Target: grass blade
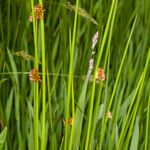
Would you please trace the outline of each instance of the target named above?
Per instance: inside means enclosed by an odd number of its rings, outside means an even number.
[[[0,150],[3,150],[4,145],[6,141],[7,129],[7,128],[6,126],[0,134]]]
[[[139,124],[138,126],[139,122],[138,116],[137,116],[135,124],[132,138],[131,143],[130,150],[137,150],[138,149],[139,137]]]

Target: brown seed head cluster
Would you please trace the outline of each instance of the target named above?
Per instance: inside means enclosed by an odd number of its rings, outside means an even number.
[[[36,4],[34,7],[34,14],[35,20],[38,20],[43,18],[44,14],[44,8],[42,4]],[[30,14],[29,19],[29,21],[32,22],[33,20],[32,16]]]
[[[105,74],[103,69],[102,68],[98,68],[96,76],[96,79],[99,80],[104,81],[105,79]]]
[[[42,82],[41,78],[40,77],[38,70],[34,68],[30,73],[29,76],[29,80],[33,81],[34,82]]]
[[[72,125],[72,118],[70,116],[68,120],[68,125]]]
[[[64,125],[68,125],[72,126],[72,116],[71,118],[70,116],[66,122],[63,118],[63,121]]]

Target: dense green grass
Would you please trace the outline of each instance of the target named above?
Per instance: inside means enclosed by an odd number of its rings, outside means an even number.
[[[54,150],[61,149],[68,150],[81,149],[111,150],[115,149],[120,150],[124,149],[137,150],[149,150],[150,146],[149,142],[150,138],[150,82],[149,78],[150,70],[150,24],[150,0],[115,0],[107,1],[103,0],[79,1],[79,0],[67,2],[63,0],[57,1],[37,1],[5,0],[0,3],[0,103],[0,149],[9,150],[14,150],[18,149],[23,150],[30,149],[40,150],[50,149]],[[98,42],[95,48],[93,74],[93,79],[89,81],[89,61],[91,58],[92,48],[92,38],[98,30],[99,34]],[[39,3],[44,5],[44,19],[29,21],[30,14],[34,19],[34,5]],[[29,74],[34,67],[39,70],[42,82],[34,82],[29,80]],[[105,73],[106,79],[97,83],[96,74],[98,68],[103,68]],[[72,120],[72,125],[66,124],[71,116]],[[108,118],[108,112],[112,112],[112,118]],[[25,51],[18,56],[18,51]]]

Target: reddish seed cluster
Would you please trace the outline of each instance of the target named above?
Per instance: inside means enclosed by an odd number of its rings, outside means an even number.
[[[38,20],[43,18],[44,14],[44,9],[42,4],[38,4],[34,6],[34,14],[35,20]],[[29,16],[29,21],[32,22],[33,20],[32,16]]]
[[[41,78],[40,77],[39,73],[37,69],[33,69],[29,75],[29,80],[30,80],[34,82],[42,82]]]
[[[103,69],[102,68],[98,68],[97,72],[96,77],[97,80],[101,80],[104,81],[105,79],[105,74]]]
[[[72,125],[72,118],[70,116],[68,120],[68,125]]]
[[[71,118],[70,116],[66,122],[63,118],[63,121],[64,125],[68,125],[72,126],[72,116]]]

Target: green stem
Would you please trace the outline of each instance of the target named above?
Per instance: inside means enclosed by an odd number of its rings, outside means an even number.
[[[67,102],[65,118],[67,121],[69,117],[69,113],[70,103],[71,93],[73,78],[73,66],[74,58],[73,60],[74,52],[75,40],[76,36],[76,32],[77,20],[77,16],[78,4],[79,0],[77,0],[76,3],[76,7],[74,20],[73,35],[72,44],[71,42],[70,57],[71,57],[70,60],[69,74],[68,89]],[[65,130],[65,140],[64,149],[67,150],[68,138],[68,125],[66,125]],[[72,145],[72,142],[69,146],[71,149]]]
[[[95,93],[96,77],[96,72],[98,68],[101,58],[104,48],[106,41],[106,39],[108,34],[111,18],[112,16],[115,3],[115,0],[112,1],[112,2],[110,11],[106,27],[104,35],[102,42],[102,44],[99,51],[98,58],[97,60],[95,69],[94,74],[94,79],[92,89],[92,95],[90,100],[90,104],[89,108],[90,106],[89,117],[88,125],[87,136],[86,141],[85,150],[88,150],[90,137],[91,133],[90,135],[92,120],[93,109],[94,99]]]
[[[150,48],[149,48],[146,62],[143,73],[142,72],[141,78],[142,78],[138,93],[136,101],[136,104],[134,104],[134,110],[132,111],[133,113],[132,122],[130,124],[130,128],[128,129],[129,126],[126,125],[128,124],[125,124],[126,123],[127,123],[129,119],[128,119],[130,115],[128,115],[130,113],[131,115],[131,111],[130,110],[132,109],[129,109],[128,113],[126,118],[126,122],[125,121],[124,125],[123,128],[124,130],[121,131],[120,138],[118,142],[118,148],[116,149],[120,150],[124,147],[121,146],[124,144],[122,144],[124,140],[125,136],[127,136],[126,143],[128,142],[128,144],[131,137],[134,124],[137,112],[141,101],[140,102],[142,93],[144,87],[144,83],[147,71],[149,66],[150,58]],[[128,136],[127,135],[126,133],[128,133]],[[128,132],[126,131],[128,130]]]
[[[38,104],[39,106],[38,101],[39,97],[38,96],[39,91],[38,88],[39,90],[39,85],[38,83],[34,83],[34,149],[37,150],[39,149],[38,133],[38,116],[39,118],[38,114],[39,110],[38,109]],[[35,21],[34,14],[34,0],[31,0],[32,13],[33,23],[33,29],[34,37],[34,41],[35,55],[34,66],[38,71],[38,55],[37,40],[37,22]]]
[[[44,21],[43,17],[40,21],[41,38],[41,42],[42,56],[42,137],[41,146],[41,150],[45,150],[46,148],[46,129],[45,131],[46,127],[45,119],[46,109],[46,75],[45,70],[46,66],[45,61],[45,38],[44,25]],[[43,2],[42,0],[39,0],[39,2],[42,6]]]
[[[112,104],[116,91],[119,80],[123,66],[127,53],[130,41],[131,41],[131,39],[135,25],[137,18],[137,16],[136,16],[131,30],[127,43],[125,49],[121,63],[117,76],[114,86],[112,94],[110,100],[109,105],[107,111],[108,112],[109,112],[112,105]],[[105,116],[104,125],[102,127],[102,132],[101,137],[100,146],[102,146],[102,143],[104,138],[106,127],[107,122],[108,118],[106,117]]]
[[[146,127],[146,136],[145,149],[145,150],[149,149],[147,148],[148,146],[148,139],[149,133],[148,135],[149,131],[149,121],[150,107],[150,93],[149,95],[148,106],[147,110],[147,114]]]
[[[74,121],[74,94],[73,81],[73,77],[72,79],[72,118]],[[72,148],[73,138],[74,127],[74,124],[72,124],[71,133],[71,135],[69,145],[69,150],[73,149]],[[69,39],[70,43],[69,41],[70,45],[70,50],[71,48],[71,30],[69,30],[69,35],[70,39],[69,37],[70,41]]]
[[[8,0],[7,9],[7,47],[9,47],[10,41],[10,31],[11,33],[10,29],[11,31],[10,26],[11,28],[10,23],[10,0]]]

